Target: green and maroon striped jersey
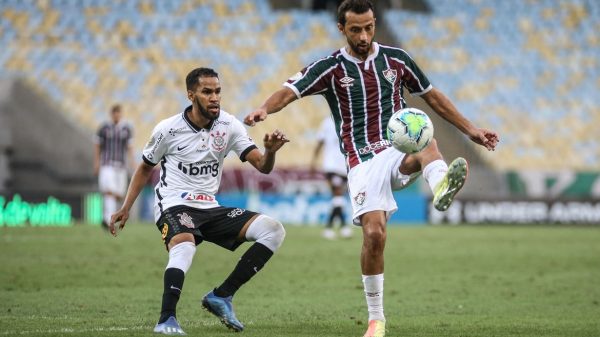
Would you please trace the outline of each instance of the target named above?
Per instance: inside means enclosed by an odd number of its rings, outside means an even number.
[[[430,82],[410,56],[404,50],[374,43],[372,44],[373,52],[364,62],[348,54],[344,47],[327,57],[314,62],[289,79],[284,85],[292,89],[298,98],[310,95],[320,94],[326,98],[334,119],[342,153],[346,156],[347,166],[351,168],[364,161],[368,160],[391,145],[387,138],[386,128],[392,113],[407,106],[403,96],[403,88],[406,87],[412,95],[421,95],[432,89]]]

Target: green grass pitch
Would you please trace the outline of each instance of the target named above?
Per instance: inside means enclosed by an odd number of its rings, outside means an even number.
[[[518,226],[399,227],[389,226],[386,252],[385,297],[388,336],[561,336],[600,336],[600,228],[580,227]],[[151,336],[160,310],[163,272],[167,259],[158,231],[150,224],[131,224],[114,239],[97,227],[81,225],[70,228],[0,228],[0,336]],[[287,226],[288,235],[282,248],[259,274],[239,291],[234,300],[237,316],[247,326],[242,335],[247,337],[294,336],[362,336],[366,328],[367,313],[360,276],[359,259],[361,235],[357,229],[354,239],[329,242],[320,238],[321,228]],[[178,310],[178,317],[184,330],[191,336],[229,336],[233,334],[208,313],[200,309],[199,299],[227,276],[249,243],[232,253],[206,242],[199,247],[192,267],[187,276]]]

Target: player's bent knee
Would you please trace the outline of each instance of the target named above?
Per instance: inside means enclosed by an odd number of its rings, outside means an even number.
[[[172,268],[176,268],[181,270],[185,273],[189,270],[196,250],[196,245],[192,242],[187,241],[178,244],[172,247],[169,251],[169,260],[166,269]]]
[[[246,232],[246,239],[250,241],[254,241],[262,244],[274,252],[279,249],[284,240],[286,234],[285,229],[279,221],[268,216],[261,214],[251,223]]]

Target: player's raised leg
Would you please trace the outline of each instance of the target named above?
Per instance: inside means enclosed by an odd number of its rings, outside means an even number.
[[[243,324],[238,320],[235,314],[232,303],[233,297],[240,287],[251,279],[254,275],[260,271],[272,256],[277,249],[281,246],[285,237],[285,230],[282,224],[278,221],[265,215],[259,215],[251,219],[245,225],[240,234],[243,239],[255,242],[242,256],[233,271],[223,283],[212,291],[205,295],[202,301],[202,307],[219,318],[224,325],[235,331],[242,331],[244,328]]]
[[[436,184],[433,190],[434,194],[433,204],[436,209],[440,211],[444,211],[448,209],[454,199],[455,196],[463,186],[466,180],[468,173],[468,165],[466,159],[459,157],[452,161],[449,166],[446,173],[443,177],[441,181]]]
[[[422,173],[423,177],[428,183],[434,195],[433,202],[434,207],[439,211],[443,211],[447,210],[453,201],[456,195],[464,185],[468,172],[468,165],[466,160],[461,157],[456,158],[449,166],[443,159],[442,155],[438,149],[436,140],[433,138],[428,147],[418,153],[407,155],[400,168],[400,172],[406,174],[411,174],[422,168]]]

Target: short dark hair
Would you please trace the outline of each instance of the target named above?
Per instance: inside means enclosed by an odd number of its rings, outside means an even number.
[[[194,91],[199,83],[198,82],[199,78],[204,77],[219,77],[217,72],[210,68],[206,68],[202,67],[201,68],[197,68],[193,70],[187,75],[186,80],[186,86],[187,90],[192,91]]]
[[[111,108],[111,113],[118,112],[122,111],[121,110],[121,105],[119,104],[114,104]]]
[[[346,19],[346,13],[349,11],[353,12],[357,14],[362,14],[367,12],[370,10],[375,12],[373,3],[369,0],[345,0],[339,5],[337,15],[338,19],[338,23],[345,27]]]

